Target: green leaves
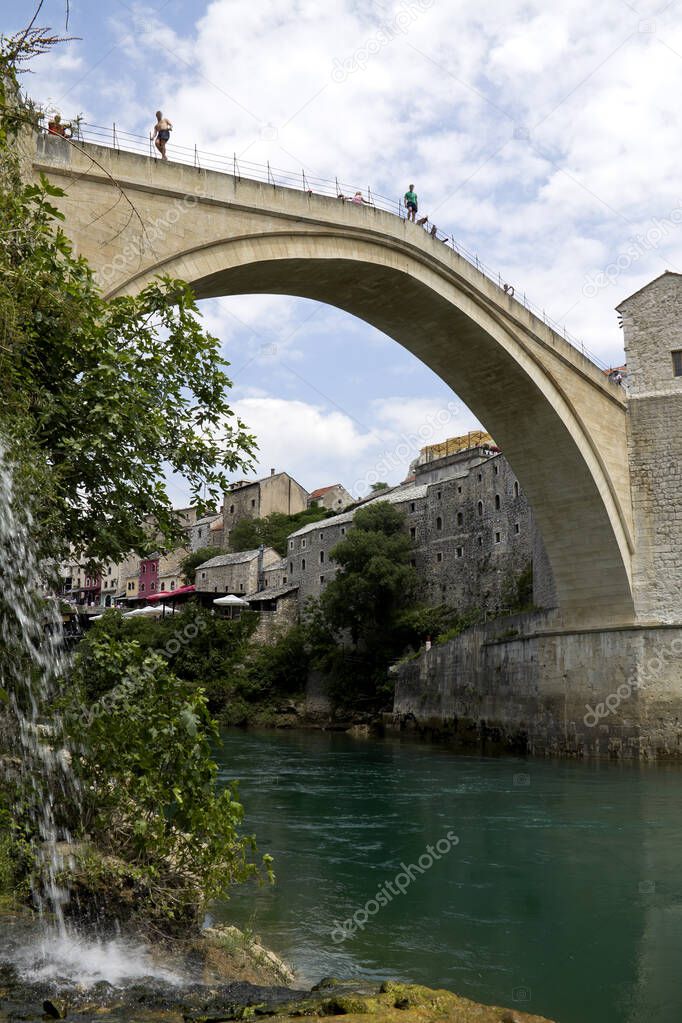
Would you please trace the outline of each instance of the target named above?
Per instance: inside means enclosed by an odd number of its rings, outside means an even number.
[[[315,658],[329,673],[337,675],[339,693],[347,706],[354,701],[352,697],[380,704],[383,697],[388,664],[400,651],[404,636],[400,627],[400,614],[412,602],[416,581],[415,570],[410,566],[411,546],[403,528],[404,516],[386,501],[357,510],[349,534],[331,552],[331,557],[341,566],[336,576],[326,587],[320,599],[321,615],[312,613],[310,629],[317,646]],[[343,640],[349,635],[354,648],[350,659]],[[336,645],[329,644],[330,637],[335,637]]]
[[[230,546],[233,551],[242,551],[256,548],[261,544],[272,547],[282,556],[286,556],[288,535],[305,525],[331,517],[333,513],[315,506],[291,515],[275,512],[262,519],[241,519],[230,532]]]
[[[227,475],[248,469],[256,442],[230,408],[227,397],[231,384],[217,339],[202,329],[195,299],[187,283],[165,277],[152,282],[140,295],[105,302],[85,261],[74,256],[70,242],[57,223],[61,216],[53,200],[65,194],[43,175],[38,183],[20,185],[15,151],[0,138],[0,165],[13,165],[14,173],[0,176],[0,327],[0,431],[9,438],[14,459],[22,460],[40,480],[40,501],[34,511],[42,528],[58,529],[61,549],[71,547],[94,562],[117,558],[144,547],[146,523],[155,519],[166,545],[171,546],[181,536],[164,483],[168,471],[185,476],[196,504],[213,504],[228,486]]]
[[[127,627],[139,623],[123,622],[115,616],[103,619],[80,646],[76,661],[68,718],[77,753],[73,764],[82,781],[84,827],[98,848],[142,870],[155,900],[167,915],[195,913],[197,920],[206,902],[225,894],[230,885],[256,875],[257,869],[252,857],[254,840],[240,832],[244,812],[233,787],[217,791],[217,768],[211,751],[218,734],[202,689],[172,673],[164,657],[149,652],[149,644],[133,639]],[[172,889],[172,902],[165,902]],[[98,712],[83,713],[84,707]]]

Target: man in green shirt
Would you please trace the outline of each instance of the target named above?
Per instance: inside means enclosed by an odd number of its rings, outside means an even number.
[[[409,188],[404,197],[404,204],[408,211],[407,216],[407,220],[415,221],[418,208],[418,198],[416,193],[414,190],[414,184],[410,184]]]

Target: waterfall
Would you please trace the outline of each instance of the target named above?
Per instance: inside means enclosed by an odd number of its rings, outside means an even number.
[[[59,821],[65,805],[77,806],[78,793],[65,744],[61,720],[51,705],[66,666],[61,619],[58,603],[54,598],[45,599],[46,567],[40,560],[33,534],[32,510],[21,497],[13,468],[0,444],[0,686],[6,697],[4,745],[8,752],[3,767],[6,781],[22,803],[22,812],[30,817],[37,868],[33,885],[33,898],[41,917],[46,921],[48,916],[60,935],[65,935],[64,906],[69,894],[59,886],[58,877],[68,855],[70,835]]]
[[[62,720],[55,710],[54,699],[68,671],[69,659],[64,649],[62,622],[57,600],[44,596],[52,567],[41,562],[34,536],[34,519],[26,502],[22,501],[15,472],[0,441],[0,695],[5,694],[0,710],[0,785],[17,793],[16,815],[29,818],[36,866],[32,887],[38,926],[18,927],[14,933],[0,923],[0,960],[7,956],[27,979],[39,982],[55,980],[88,987],[103,980],[115,985],[150,977],[176,984],[182,983],[179,974],[156,961],[153,951],[140,943],[122,938],[104,939],[79,933],[78,927],[64,919],[69,893],[58,881],[73,852],[72,838],[65,821],[79,818],[80,799]]]

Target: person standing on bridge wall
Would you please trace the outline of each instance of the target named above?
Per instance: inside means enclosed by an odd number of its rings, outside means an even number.
[[[416,192],[414,192],[414,184],[410,184],[409,188],[404,197],[404,204],[408,211],[407,215],[407,219],[414,222],[416,218],[416,214],[418,210],[418,198]]]
[[[170,133],[173,128],[172,124],[168,119],[164,118],[161,111],[157,111],[156,116],[157,120],[153,132],[150,136],[154,141],[155,146],[160,153],[163,160],[167,160],[166,149],[166,144],[170,137]]]

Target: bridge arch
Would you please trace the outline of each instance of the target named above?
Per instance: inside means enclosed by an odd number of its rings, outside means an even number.
[[[634,618],[631,579],[632,533],[624,397],[589,360],[461,257],[417,227],[388,214],[323,198],[172,164],[161,166],[140,156],[84,145],[78,151],[50,148],[40,139],[33,168],[46,172],[67,190],[64,208],[67,232],[97,271],[109,296],[136,292],[161,272],[190,281],[199,298],[258,293],[298,296],[333,305],[368,322],[400,343],[441,377],[472,410],[500,444],[531,503],[553,569],[562,616],[566,626],[632,622]],[[165,219],[170,203],[182,204],[188,195],[193,198],[159,243],[145,241]],[[146,232],[115,201],[116,190],[104,170],[124,188],[144,221]]]

